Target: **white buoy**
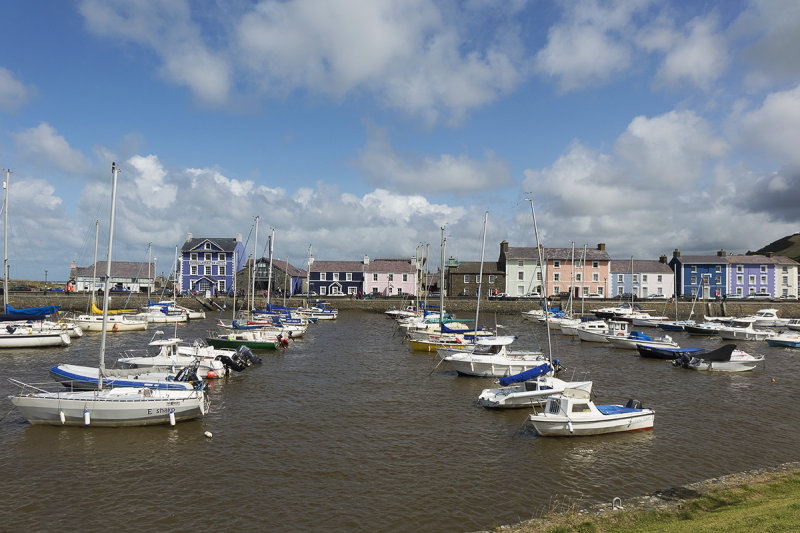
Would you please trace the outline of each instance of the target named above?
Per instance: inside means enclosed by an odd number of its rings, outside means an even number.
[[[59,411],[59,415],[62,425],[65,424],[66,418],[65,419],[65,414],[62,409],[62,411]]]
[[[211,438],[212,437],[212,433],[209,431],[205,431],[204,434],[207,438]]]
[[[169,415],[170,425],[175,426],[176,424],[174,409],[171,409]]]
[[[569,433],[572,434],[573,434],[573,426],[571,421],[568,421],[567,426],[568,424]]]
[[[90,413],[88,409],[85,409],[84,414],[84,422],[86,426],[90,425]]]

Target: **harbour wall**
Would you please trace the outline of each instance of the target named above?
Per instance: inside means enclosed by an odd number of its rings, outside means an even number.
[[[800,301],[759,301],[733,300],[724,302],[716,301],[694,303],[693,319],[701,322],[704,316],[745,316],[766,308],[776,308],[781,317],[800,317]],[[73,294],[12,293],[8,295],[11,307],[18,308],[59,305],[62,311],[85,314],[90,308],[90,295]],[[408,304],[407,300],[396,298],[352,299],[348,297],[329,297],[325,299],[329,306],[341,310],[358,310],[380,313],[390,309],[398,309]],[[516,314],[541,307],[539,301],[532,299],[514,300],[481,300],[480,307],[481,313],[506,314]],[[189,297],[178,297],[177,304],[195,310],[204,310],[209,314],[224,309],[223,313],[229,313],[234,301],[220,297],[210,299]],[[147,296],[143,294],[111,295],[109,309],[138,309],[147,304]],[[445,298],[445,309],[449,312],[459,314],[475,314],[476,300],[472,298]],[[675,318],[675,302],[641,301],[636,303],[642,310],[654,315],[663,315]],[[583,303],[584,314],[591,314],[592,309],[620,305],[620,300],[591,299]],[[678,320],[688,319],[693,306],[692,301],[679,301],[677,305]],[[295,307],[305,305],[305,299],[289,298],[286,306]],[[573,303],[573,312],[580,315],[581,305],[579,301]],[[261,296],[256,299],[256,307],[265,307],[265,299]],[[550,304],[562,308],[566,307],[566,302],[554,302]],[[277,299],[272,303],[283,304],[283,298]],[[429,303],[439,306],[439,299]],[[98,297],[98,307],[102,307],[102,300]],[[242,300],[237,299],[237,308]]]

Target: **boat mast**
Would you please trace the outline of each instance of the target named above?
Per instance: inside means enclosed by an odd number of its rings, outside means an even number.
[[[250,309],[247,316],[249,316],[255,308],[255,283],[256,273],[257,251],[257,244],[258,228],[259,216],[255,216],[255,221],[254,249],[253,257],[253,261],[251,265],[252,276],[251,279],[251,288]]]
[[[148,280],[152,280],[151,265],[151,247],[152,243],[148,243]],[[148,284],[147,295],[148,293],[148,304],[150,303],[152,282],[150,281]]]
[[[440,291],[439,289],[440,297],[440,333],[442,328],[444,313],[444,292],[445,288],[444,285],[445,279],[444,270],[445,254],[446,240],[444,235],[445,227],[441,226],[441,239],[440,278]]]
[[[313,262],[312,247],[310,243],[309,248],[308,264],[307,275],[307,279],[306,302],[306,306],[310,308],[310,297],[311,293],[310,278],[310,273]]]
[[[544,269],[544,260],[543,249],[540,243],[538,229],[536,221],[533,201],[530,197],[528,200],[530,202],[535,236],[541,269]],[[551,366],[553,361],[551,340],[549,322],[549,312],[545,306],[545,317],[547,337],[548,353],[549,362]],[[546,277],[542,276],[545,280],[545,288],[546,286]],[[545,293],[545,302],[547,301]]]
[[[633,284],[634,266],[634,258],[632,255],[631,260],[631,311],[633,311],[634,301],[634,288]]]
[[[585,272],[586,263],[587,247],[587,243],[584,246],[584,251],[582,261],[582,267],[581,300],[581,316],[583,316],[584,312],[585,285],[586,281]]]
[[[95,302],[96,294],[97,261],[98,246],[99,230],[99,220],[96,220],[95,242],[94,255],[93,277],[92,282],[92,296],[91,303]]]
[[[109,293],[109,287],[111,272],[112,244],[113,240],[115,211],[115,206],[117,183],[119,170],[112,161],[112,183],[111,204],[108,247],[106,265],[106,277],[103,301],[103,314],[99,362],[99,369],[98,390],[102,390],[102,385],[105,374],[104,356],[105,352],[108,317]]]
[[[267,310],[270,311],[271,297],[272,268],[273,261],[274,241],[275,230],[272,227],[271,235],[269,239],[269,267],[268,276],[267,299]]]
[[[285,262],[284,279],[283,304],[284,307],[286,307],[287,301],[286,303],[288,288],[287,284],[289,277],[289,257],[287,254],[286,264]]]
[[[3,313],[6,313],[8,309],[8,230],[8,201],[9,195],[10,169],[6,169],[6,179],[4,183],[5,194],[4,207],[4,253],[3,276],[3,303],[4,301]]]
[[[572,318],[573,312],[574,279],[574,273],[575,269],[574,260],[574,255],[575,245],[574,241],[571,241],[571,278],[570,282],[569,311],[569,318]]]
[[[478,321],[482,283],[482,277],[484,256],[486,236],[486,231],[488,220],[488,210],[485,213],[483,237],[482,246],[480,267],[479,270],[478,287],[477,296],[476,311],[474,339],[477,343],[477,338],[479,325]]]

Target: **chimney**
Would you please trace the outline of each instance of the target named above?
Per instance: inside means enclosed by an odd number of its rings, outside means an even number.
[[[600,251],[605,251],[606,247],[605,243],[600,243],[597,245],[597,249]]]
[[[241,242],[242,240],[242,234],[240,233],[236,233],[235,237],[235,241],[237,242]]]
[[[673,258],[680,258],[681,255],[679,249],[676,248],[673,253]]]
[[[363,258],[363,264],[365,265],[369,265],[370,261],[368,256],[366,253]]]
[[[186,242],[188,242],[192,240],[193,236],[193,234],[191,233],[187,233]]]
[[[766,257],[771,258],[774,256],[774,252],[770,251],[765,253]]]
[[[720,257],[725,257],[726,255],[726,251],[723,249],[718,251],[717,254]]]
[[[665,255],[661,255],[659,259],[659,262],[665,264],[667,264],[667,256]]]

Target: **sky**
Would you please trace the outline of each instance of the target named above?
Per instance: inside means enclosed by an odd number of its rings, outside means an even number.
[[[485,259],[496,261],[503,239],[511,246],[536,246],[530,199],[534,202],[540,242],[548,248],[604,244],[612,259],[656,259],[679,248],[682,254],[745,253],[800,230],[800,6],[796,0],[618,1],[582,0],[215,0],[35,0],[0,3],[0,168],[10,169],[7,252],[11,279],[66,280],[71,262],[87,267],[94,261],[95,223],[99,221],[99,259],[106,259],[113,161],[120,167],[112,260],[147,261],[149,246],[159,273],[169,271],[187,232],[197,237],[243,237],[249,253],[267,256],[266,236],[274,231],[274,255],[304,269],[310,248],[316,260],[413,257],[420,246],[430,251],[432,271],[438,268],[443,227],[447,256],[473,262],[481,258],[486,213]]]

